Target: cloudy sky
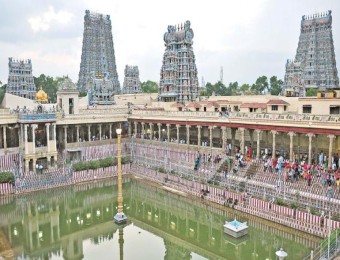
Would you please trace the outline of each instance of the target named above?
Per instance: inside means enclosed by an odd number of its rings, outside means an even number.
[[[163,36],[169,24],[173,25],[190,20],[195,35],[193,48],[195,53],[200,83],[203,76],[206,82],[215,82],[219,80],[221,67],[223,67],[225,83],[236,81],[240,83],[253,83],[259,75],[269,76],[275,75],[283,79],[286,59],[294,58],[298,42],[301,15],[333,10],[333,37],[337,61],[339,67],[340,47],[340,0],[278,0],[274,1],[264,0],[212,0],[208,1],[196,0],[143,0],[53,0],[0,0],[1,13],[0,32],[0,79],[5,85],[8,74],[8,57],[33,60],[33,75],[38,76],[43,73],[52,76],[69,75],[75,83],[78,77],[81,53],[84,15],[85,9],[111,15],[112,31],[119,78],[122,85],[125,64],[139,66],[141,81],[152,80],[158,82],[164,48]]]

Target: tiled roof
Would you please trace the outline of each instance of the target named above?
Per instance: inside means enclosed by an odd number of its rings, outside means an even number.
[[[175,103],[171,105],[171,107],[175,107],[179,108],[182,107],[183,109],[184,105],[181,103]]]
[[[259,103],[255,102],[253,103],[244,103],[240,105],[240,108],[261,108],[266,109],[267,105],[266,103]]]
[[[269,100],[267,103],[267,105],[285,105],[290,104],[285,101],[280,99],[271,99],[273,100]]]
[[[200,108],[202,107],[200,103],[198,102],[192,102],[188,104],[187,107]]]

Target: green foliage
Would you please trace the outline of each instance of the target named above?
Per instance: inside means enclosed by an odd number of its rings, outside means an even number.
[[[312,207],[310,209],[310,213],[314,215],[317,215],[318,211],[316,208]]]
[[[99,161],[101,160],[94,160],[96,161],[92,161],[88,162],[89,169],[93,169],[92,170],[96,169],[100,167],[100,162]]]
[[[4,85],[0,87],[0,105],[2,103],[4,96],[6,92],[6,90],[7,84]]]
[[[272,76],[270,79],[270,86],[269,91],[271,95],[278,95],[280,94],[282,90],[283,82],[282,80],[278,80],[276,76]]]
[[[165,173],[166,171],[163,167],[159,167],[158,170],[160,173]]]
[[[317,90],[313,88],[311,88],[307,90],[306,95],[306,96],[310,97],[317,96]]]
[[[249,84],[242,84],[244,85],[240,86],[239,90],[244,94],[250,94],[251,90],[250,91],[251,87]]]
[[[261,76],[257,78],[256,82],[252,85],[251,90],[255,92],[253,93],[260,94],[264,94],[268,88],[268,80],[266,76]]]
[[[296,202],[292,202],[290,205],[291,208],[293,209],[297,209],[298,208],[298,204]]]
[[[83,90],[82,89],[79,93],[79,97],[85,97],[87,95],[87,91]]]
[[[287,206],[289,205],[285,202],[283,202],[285,201],[279,198],[275,198],[275,204],[282,206]]]
[[[148,80],[149,81],[144,82],[141,82],[141,88],[143,93],[158,93],[158,84],[156,82]]]
[[[117,158],[111,157],[107,157],[107,158],[96,160],[90,161],[86,161],[78,162],[73,164],[73,170],[76,171],[81,171],[90,169],[94,170],[95,169],[108,167],[117,165],[118,161],[117,162]],[[130,162],[130,158],[128,157],[122,157],[121,159],[121,163],[124,164],[126,164]]]
[[[217,83],[213,84],[212,85],[209,81],[206,85],[206,92],[208,96],[210,96],[214,93],[217,96],[225,96],[230,95],[230,94],[227,89],[227,88],[222,82],[218,81]]]
[[[200,96],[208,96],[208,94],[206,90],[207,89],[204,89],[200,91]]]
[[[15,181],[14,176],[12,172],[1,172],[0,175],[0,183],[7,183],[14,184]]]
[[[252,94],[260,95],[268,92],[273,95],[278,95],[282,92],[283,81],[277,78],[277,76],[272,76],[270,79],[270,83],[268,83],[268,79],[265,75],[257,78],[255,83],[251,85],[249,84],[245,84],[239,85],[238,81],[234,82],[230,82],[227,88],[222,82],[218,81],[217,83],[213,84],[209,82],[206,85],[206,89],[201,91],[200,96],[211,96],[214,92],[216,96],[233,96],[243,94],[247,95]]]
[[[56,93],[58,89],[58,83],[65,77],[58,77],[54,79],[54,78],[50,76],[46,76],[45,74],[42,74],[38,77],[32,77],[34,78],[34,82],[36,86],[37,92],[41,88],[47,93],[49,101],[49,103],[56,103]]]
[[[331,218],[336,221],[340,221],[340,213],[333,213],[333,216],[332,214]]]
[[[239,90],[239,86],[237,81],[235,82],[230,82],[228,87],[227,90],[227,95],[238,95]]]

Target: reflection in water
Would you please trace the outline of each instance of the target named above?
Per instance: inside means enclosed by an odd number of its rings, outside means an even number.
[[[32,193],[0,200],[0,256],[24,258],[53,259],[178,259],[275,259],[275,251],[282,246],[289,254],[289,259],[300,259],[319,243],[319,239],[300,232],[293,233],[291,229],[267,222],[257,218],[222,207],[215,207],[203,200],[183,197],[142,182],[123,178],[124,210],[130,220],[125,226],[117,226],[112,220],[117,208],[117,193],[116,180],[105,181]],[[236,217],[242,221],[247,221],[250,227],[248,236],[238,239],[232,238],[223,233],[223,224],[226,219],[230,220]]]

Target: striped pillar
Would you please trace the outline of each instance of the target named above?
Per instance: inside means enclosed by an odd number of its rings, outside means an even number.
[[[289,132],[288,134],[290,137],[290,162],[293,162],[294,160],[294,156],[293,145],[293,141],[295,135],[297,135],[293,132]]]
[[[198,143],[198,148],[200,148],[201,144],[201,130],[202,126],[197,126],[198,134],[197,133]]]
[[[275,159],[276,157],[276,135],[278,132],[273,130],[271,131],[273,138],[273,143],[272,154],[272,158]]]
[[[255,130],[255,131],[257,135],[257,147],[256,158],[259,159],[260,157],[260,135],[262,131],[260,130]]]
[[[328,135],[329,140],[330,140],[329,144],[329,148],[328,161],[328,167],[331,167],[332,161],[332,154],[333,142],[335,138],[335,135]]]
[[[241,128],[237,129],[240,131],[240,151],[243,155],[245,151],[245,149],[244,151],[245,143],[244,136],[245,128]]]
[[[170,124],[166,124],[167,128],[167,141],[170,142]]]
[[[224,126],[221,127],[222,131],[222,150],[225,151],[227,142],[226,129],[226,127]]]
[[[50,133],[49,129],[49,125],[51,124],[47,123],[45,124],[46,130],[46,134],[47,146],[47,150],[49,153],[50,149],[50,137],[49,133]]]
[[[309,140],[309,144],[308,155],[308,165],[311,165],[312,161],[312,139],[315,135],[311,133],[309,133],[305,136],[308,136]]]

